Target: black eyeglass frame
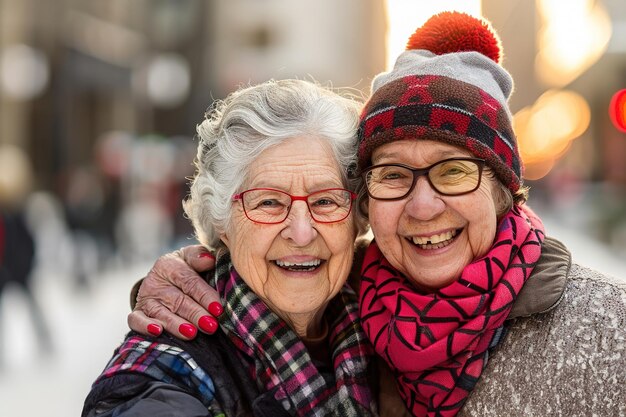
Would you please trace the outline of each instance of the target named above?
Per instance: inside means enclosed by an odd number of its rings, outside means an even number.
[[[414,189],[418,178],[425,175],[428,182],[432,189],[441,195],[448,196],[458,196],[468,194],[477,190],[480,186],[482,180],[482,176],[486,161],[486,160],[480,158],[462,157],[455,157],[441,160],[425,168],[414,168],[410,166],[398,163],[382,164],[371,166],[365,169],[361,174],[368,196],[376,200],[385,201],[395,201],[405,199]],[[432,182],[428,174],[433,167],[451,161],[467,161],[475,163],[478,168],[478,180],[476,186],[470,190],[458,193],[449,193],[441,192]],[[371,193],[368,185],[367,176],[369,172],[377,168],[384,167],[392,167],[394,166],[403,168],[412,172],[413,178],[411,185],[405,194],[399,197],[387,198],[374,197]]]
[[[288,217],[294,201],[304,201],[311,217],[316,223],[327,224],[337,223],[343,221],[348,218],[352,210],[355,201],[357,197],[357,194],[349,190],[342,188],[331,188],[319,190],[304,196],[295,196],[281,190],[270,188],[260,187],[262,188],[252,188],[232,196],[232,201],[240,201],[245,216],[251,221],[258,224],[273,225],[283,223]],[[264,222],[255,220],[250,217],[247,211],[243,200],[246,193],[252,191],[272,191],[284,194],[290,197],[291,203],[288,207],[285,215],[282,220],[273,222]],[[308,198],[312,195],[325,192],[327,191],[344,191],[348,193],[350,198],[349,197],[350,204],[347,212],[345,216],[339,220],[323,221],[317,220],[309,205]]]

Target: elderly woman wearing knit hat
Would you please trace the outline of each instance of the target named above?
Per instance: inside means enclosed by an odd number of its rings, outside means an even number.
[[[626,285],[571,262],[569,252],[560,242],[545,236],[541,220],[525,205],[527,191],[522,182],[522,167],[507,101],[513,89],[513,80],[500,63],[500,42],[487,23],[460,13],[444,13],[434,16],[412,36],[392,71],[375,77],[371,95],[362,112],[359,133],[358,166],[363,182],[358,208],[368,217],[375,238],[360,258],[360,319],[365,332],[396,381],[407,415],[422,416],[478,415],[483,416],[626,415]],[[148,324],[160,323],[175,334],[182,319],[163,309],[160,304],[171,305],[173,290],[168,281],[189,290],[176,312],[196,323],[207,311],[192,301],[196,300],[205,306],[217,297],[179,258],[171,257],[159,260],[142,285],[137,310],[129,316],[129,325],[144,334]],[[184,248],[182,256],[196,271],[208,267],[194,259],[200,248]]]

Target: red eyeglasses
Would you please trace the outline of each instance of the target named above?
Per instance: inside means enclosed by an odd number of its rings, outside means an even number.
[[[351,191],[340,188],[333,188],[317,191],[306,196],[295,196],[280,190],[268,188],[253,188],[240,193],[233,196],[233,201],[241,200],[246,218],[256,223],[265,224],[276,224],[281,223],[288,217],[293,201],[305,201],[313,220],[319,223],[332,223],[339,222],[347,218],[351,212],[352,204],[357,195]]]

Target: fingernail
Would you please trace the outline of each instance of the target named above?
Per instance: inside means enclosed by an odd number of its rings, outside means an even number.
[[[197,256],[200,258],[206,258],[215,259],[215,256],[212,254],[208,252],[202,252]]]
[[[152,323],[147,326],[147,331],[151,334],[155,336],[159,336],[162,332],[162,327],[156,324]]]
[[[214,316],[216,317],[220,316],[223,312],[223,306],[218,302],[211,302],[208,307],[208,311]]]
[[[205,332],[209,334],[214,334],[218,327],[218,322],[213,317],[205,315],[200,318],[198,322],[199,327]]]
[[[179,332],[184,336],[190,339],[194,338],[196,335],[197,331],[196,327],[192,325],[187,323],[184,323],[179,326]]]

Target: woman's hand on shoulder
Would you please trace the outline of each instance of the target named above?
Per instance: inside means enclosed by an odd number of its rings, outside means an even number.
[[[128,315],[128,324],[131,329],[146,336],[158,336],[164,330],[181,339],[188,340],[195,338],[198,328],[208,334],[213,334],[219,326],[216,319],[223,311],[217,292],[198,274],[214,268],[216,259],[202,245],[192,245],[162,256],[157,260],[152,268],[142,281],[137,294],[134,310]]]

